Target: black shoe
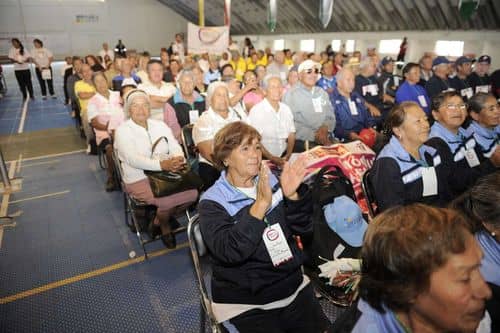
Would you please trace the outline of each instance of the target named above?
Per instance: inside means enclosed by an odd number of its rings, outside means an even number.
[[[161,229],[159,225],[156,225],[152,222],[151,222],[148,227],[148,235],[152,238],[150,239],[155,239],[156,237],[161,235]]]
[[[176,247],[176,239],[174,234],[173,233],[169,233],[167,234],[162,236],[161,238],[164,245],[169,249],[175,249]]]
[[[175,217],[171,216],[169,220],[169,224],[172,231],[174,231],[180,227],[181,226],[180,224]]]
[[[115,183],[112,179],[108,179],[106,183],[106,192],[111,192],[117,190],[117,187]]]

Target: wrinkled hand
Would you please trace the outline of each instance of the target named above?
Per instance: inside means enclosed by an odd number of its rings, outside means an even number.
[[[279,157],[273,156],[270,159],[270,161],[274,164],[279,167],[282,167],[285,162],[285,159]]]
[[[258,177],[257,190],[256,200],[250,209],[250,214],[255,217],[261,220],[263,219],[267,211],[271,205],[272,199],[272,190],[270,185],[269,178],[270,171],[268,167],[262,162]]]
[[[166,171],[177,172],[185,168],[186,164],[184,157],[180,156],[176,156],[171,158],[160,161],[160,165],[162,170]]]
[[[256,80],[251,80],[253,81],[249,81],[245,86],[244,90],[247,92],[257,88],[258,86],[258,84]]]
[[[381,112],[375,107],[370,105],[369,107],[368,105],[368,109],[370,113],[373,117],[377,117],[381,116]]]
[[[293,200],[297,200],[298,198],[297,190],[299,186],[302,182],[306,173],[306,163],[307,157],[303,154],[292,163],[286,161],[283,166],[283,170],[281,174],[280,181],[283,194],[286,198]]]
[[[331,143],[328,137],[329,136],[328,129],[326,126],[322,126],[316,131],[315,136],[315,141],[323,145],[330,145]]]

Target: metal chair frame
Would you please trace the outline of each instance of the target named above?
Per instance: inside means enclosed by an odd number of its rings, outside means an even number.
[[[197,284],[200,294],[200,332],[205,333],[205,328],[207,317],[210,325],[211,332],[216,333],[228,332],[221,324],[218,324],[212,309],[212,302],[207,289],[206,278],[209,278],[210,273],[207,273],[208,270],[203,267],[209,265],[208,263],[202,263],[202,261],[207,260],[207,254],[208,252],[205,244],[204,244],[199,226],[199,217],[196,213],[189,221],[187,232],[188,240],[192,259],[197,280]]]
[[[367,170],[363,175],[361,184],[363,193],[367,202],[370,217],[373,218],[378,214],[377,203],[376,199],[374,194],[373,187],[369,179],[371,170]]]

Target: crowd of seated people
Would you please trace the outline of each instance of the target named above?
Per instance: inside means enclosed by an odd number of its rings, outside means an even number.
[[[471,227],[456,211],[443,208],[460,199],[461,211],[475,208],[464,203],[463,196],[474,193],[475,184],[498,176],[500,163],[500,112],[497,91],[488,74],[491,57],[447,59],[426,54],[419,62],[408,62],[402,68],[402,77],[394,73],[394,60],[390,57],[379,58],[372,47],[364,58],[360,51],[350,57],[342,53],[305,54],[301,52],[257,50],[247,41],[241,51],[233,41],[226,53],[193,55],[185,52],[176,37],[177,47],[161,50],[159,60],[146,53],[127,58],[116,57],[100,68],[98,58],[86,56],[86,63],[76,56],[67,76],[68,97],[81,116],[86,137],[95,136],[110,165],[120,162],[124,170],[123,180],[130,195],[158,207],[158,215],[153,225],[159,227],[166,247],[176,247],[169,220],[175,210],[196,201],[199,193],[193,190],[162,198],[153,197],[144,170],[180,170],[187,163],[181,148],[183,127],[192,126],[192,136],[198,156],[198,173],[204,182],[199,207],[202,233],[215,266],[213,292],[221,318],[229,320],[242,332],[253,332],[255,320],[264,320],[266,331],[287,332],[293,330],[275,321],[298,325],[291,317],[304,315],[303,328],[322,333],[328,326],[300,269],[302,259],[292,236],[304,233],[312,227],[301,215],[308,214],[308,188],[294,183],[303,177],[299,164],[288,162],[293,153],[301,153],[316,146],[365,140],[361,132],[369,132],[373,140],[368,143],[377,155],[369,176],[380,215],[370,224],[363,248],[361,299],[356,305],[359,316],[355,331],[392,332],[417,331],[422,324],[437,331],[448,330],[466,332],[483,318],[485,301],[492,296],[478,270],[482,246],[492,250],[491,260],[498,265],[497,216],[483,221],[490,238],[484,239],[480,226]],[[285,263],[275,262],[262,240],[262,232],[276,224],[281,226],[289,256]],[[467,265],[467,286],[455,286],[454,276],[463,260]],[[283,170],[281,182],[260,165],[262,159],[268,159]],[[151,150],[153,143],[164,135],[167,139],[156,156]],[[455,291],[470,295],[470,305],[451,296]],[[110,169],[106,189],[117,188]],[[384,260],[396,260],[401,266],[383,267]],[[435,284],[448,284],[453,288],[442,293]],[[112,149],[117,150],[120,161],[112,161]],[[432,240],[427,248],[420,245],[428,239]],[[449,316],[440,310],[451,306]],[[458,236],[453,240],[446,239],[447,234]],[[238,302],[237,312],[230,304]],[[392,283],[384,284],[388,275]],[[499,283],[493,277],[488,283]],[[404,280],[410,274],[413,280]]]

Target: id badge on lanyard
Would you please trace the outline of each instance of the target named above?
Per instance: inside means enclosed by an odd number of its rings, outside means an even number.
[[[418,100],[421,106],[424,107],[428,107],[428,105],[426,99],[424,95],[418,95]]]
[[[436,172],[434,167],[422,167],[422,171],[423,191],[423,196],[430,196],[437,195],[438,193],[438,185]]]
[[[190,110],[189,113],[189,120],[190,124],[194,124],[197,120],[199,118],[199,114],[198,110]]]
[[[276,267],[285,262],[292,260],[293,256],[283,231],[279,223],[265,227],[265,229],[262,236],[265,246],[274,266]]]
[[[323,112],[322,105],[321,97],[317,97],[312,99],[314,110],[317,113],[321,113]]]
[[[476,167],[476,166],[480,165],[480,162],[474,149],[472,148],[465,150],[465,152],[464,154],[467,162],[470,168]]]
[[[351,114],[352,115],[358,115],[358,112],[357,107],[355,102],[349,99],[348,101],[349,107]]]

